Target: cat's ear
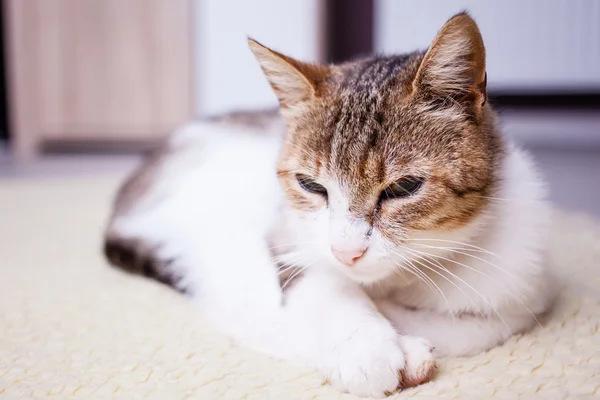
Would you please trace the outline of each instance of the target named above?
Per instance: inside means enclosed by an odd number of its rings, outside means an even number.
[[[309,101],[318,96],[320,83],[325,79],[328,73],[328,68],[324,66],[320,66],[299,61],[268,48],[248,37],[248,44],[258,61],[264,73],[277,96],[282,107],[285,108],[291,108],[303,102]]]
[[[467,13],[463,12],[449,19],[436,36],[423,59],[413,82],[413,91],[420,91],[433,98],[450,100],[461,104],[473,112],[478,113],[487,100],[486,85],[485,50],[482,37],[476,23]]]

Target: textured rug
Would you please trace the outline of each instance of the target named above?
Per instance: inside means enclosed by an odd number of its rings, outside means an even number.
[[[325,384],[313,371],[238,348],[208,328],[191,305],[177,293],[153,281],[128,275],[109,268],[101,255],[101,232],[117,182],[115,175],[102,178],[33,181],[0,181],[0,398],[12,399],[59,398],[103,399],[352,399]],[[556,212],[554,218],[551,265],[562,281],[562,292],[555,310],[542,326],[525,335],[514,338],[503,346],[473,358],[440,360],[440,370],[433,382],[395,394],[392,398],[532,399],[569,399],[600,396],[600,227],[589,218]]]

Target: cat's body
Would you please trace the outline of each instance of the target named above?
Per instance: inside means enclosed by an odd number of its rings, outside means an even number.
[[[355,394],[376,396],[428,380],[435,366],[431,343],[439,355],[467,355],[486,350],[535,325],[537,316],[548,310],[554,296],[551,281],[542,263],[547,214],[541,183],[526,155],[501,139],[492,109],[485,102],[483,47],[475,24],[464,13],[450,20],[427,53],[361,60],[336,67],[316,67],[285,57],[251,41],[251,46],[281,101],[283,118],[273,114],[246,114],[187,125],[175,133],[160,151],[149,158],[121,189],[107,234],[106,253],[114,264],[149,275],[189,293],[211,322],[244,345],[278,357],[301,360],[315,366],[333,384]]]

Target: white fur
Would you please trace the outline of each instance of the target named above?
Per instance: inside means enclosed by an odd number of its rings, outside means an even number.
[[[173,136],[171,146],[186,149],[162,167],[158,182],[134,212],[115,220],[112,228],[125,237],[135,237],[161,245],[161,256],[178,259],[176,265],[195,301],[212,323],[243,345],[279,357],[303,361],[315,367],[335,386],[355,394],[379,397],[397,388],[401,375],[420,380],[434,367],[430,341],[440,355],[465,355],[478,353],[503,342],[506,338],[535,324],[535,316],[548,309],[553,290],[540,257],[548,218],[541,184],[527,156],[512,146],[501,168],[502,187],[485,214],[468,227],[452,233],[432,232],[413,236],[404,249],[395,247],[366,223],[348,217],[344,188],[336,186],[334,179],[326,183],[331,205],[316,212],[298,213],[287,207],[274,171],[280,140],[277,135],[242,131],[238,128],[196,123],[186,126]],[[282,294],[267,237],[289,263],[305,269],[301,278]],[[368,247],[366,254],[350,269],[332,255],[330,246]],[[455,275],[442,278],[418,263],[418,251],[437,258],[440,266]],[[408,260],[421,269],[444,294],[431,289],[415,276],[397,269]],[[426,194],[427,182],[421,190]]]

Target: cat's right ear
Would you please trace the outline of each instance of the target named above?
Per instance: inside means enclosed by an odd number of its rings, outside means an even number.
[[[302,103],[311,101],[319,95],[319,87],[326,77],[328,73],[328,67],[316,65],[299,61],[268,48],[248,37],[248,44],[258,61],[265,75],[278,98],[282,108],[292,108]]]

